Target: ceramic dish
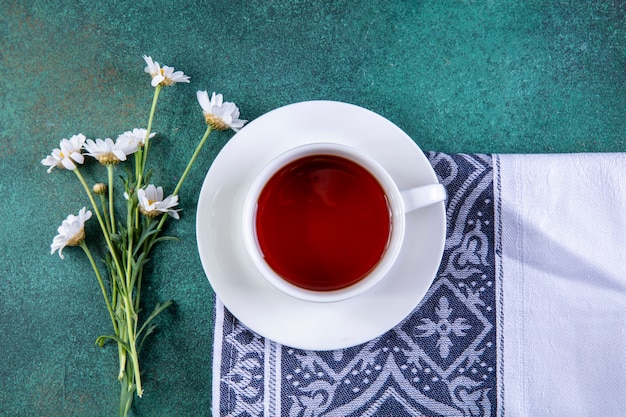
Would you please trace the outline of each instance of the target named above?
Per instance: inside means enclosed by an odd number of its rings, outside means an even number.
[[[206,274],[217,295],[232,314],[252,330],[281,344],[308,350],[329,350],[349,347],[369,341],[394,327],[415,308],[430,286],[440,264],[445,240],[445,207],[443,202],[407,214],[404,243],[396,262],[383,280],[365,293],[351,299],[328,303],[318,303],[296,299],[276,289],[263,278],[255,267],[245,248],[241,223],[244,202],[248,189],[256,176],[271,159],[295,146],[317,142],[333,142],[355,147],[377,161],[387,170],[401,190],[437,182],[434,171],[421,150],[402,130],[380,115],[355,105],[329,101],[311,101],[288,105],[269,112],[250,123],[235,135],[220,152],[207,174],[199,198],[196,229],[199,254]]]

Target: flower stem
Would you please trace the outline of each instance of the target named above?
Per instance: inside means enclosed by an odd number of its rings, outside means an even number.
[[[104,285],[101,275],[93,257],[86,243],[84,241],[79,244],[87,256],[91,264],[96,276],[102,292],[105,302],[112,324],[114,331],[117,336],[122,336],[119,329],[117,320],[116,319],[112,307],[116,302],[116,296],[117,292],[115,284],[115,279],[112,280],[112,303],[109,300],[108,294]],[[118,379],[121,381],[124,377],[124,373],[126,366],[126,353],[125,349],[121,344],[119,340],[117,343],[118,350],[119,370]],[[129,401],[126,402],[130,405]]]
[[[133,398],[134,391],[134,387],[132,383],[132,374],[126,377],[120,382],[121,390],[120,394],[119,417],[126,417],[131,409]]]
[[[138,311],[139,309],[140,298],[141,286],[143,271],[139,271],[138,274],[136,284],[135,283],[136,289],[136,294],[134,306],[135,310]]]
[[[132,262],[134,242],[134,231],[136,228],[136,222],[133,222],[133,213],[137,213],[133,206],[134,204],[130,198],[127,207],[127,230],[128,236],[126,268],[126,284],[130,292],[130,278],[132,274]],[[135,295],[139,298],[139,292]],[[133,223],[135,223],[134,227],[133,229]]]
[[[115,263],[118,273],[123,277],[123,270],[120,265],[117,254],[116,250],[111,241],[101,214],[97,206],[93,196],[90,189],[79,170],[80,169],[74,169],[73,171],[76,175],[83,186],[87,194],[90,201],[95,212],[104,236],[108,247],[112,257]]]
[[[109,232],[109,234],[111,230],[110,221],[108,213],[107,206],[104,195],[100,193],[99,198],[100,196],[100,202],[102,207],[104,220],[105,220],[105,225],[107,229],[107,232]]]
[[[83,240],[79,245],[83,250],[88,258],[92,266],[96,276],[102,292],[106,305],[109,315],[113,325],[114,330],[117,334],[117,325],[111,305],[109,299],[108,293],[104,285],[101,275],[93,257],[88,247]]]
[[[137,181],[135,185],[135,189],[133,190],[129,190],[129,195],[131,191],[136,191],[141,186],[140,183],[142,180],[142,169],[141,165],[143,160],[143,149],[140,145],[137,152],[134,154],[135,164],[135,180]]]
[[[118,351],[119,365],[118,380],[121,382],[130,376],[126,373],[127,364],[127,348],[121,344],[127,344],[126,338],[125,323],[122,316],[123,314],[123,308],[120,303],[119,299],[116,298],[115,304],[117,313],[118,325],[118,329],[117,336],[120,338],[121,342],[118,342]],[[115,276],[113,279],[116,280]],[[119,292],[114,293],[118,294]]]
[[[108,189],[109,205],[110,225],[112,233],[116,233],[115,218],[114,208],[113,189],[113,164],[107,164],[108,180]]]
[[[143,274],[143,268],[141,268],[138,273],[136,278],[135,285],[135,293],[136,293],[134,305],[135,310],[139,312],[139,307],[141,291]],[[153,219],[149,217],[145,217],[146,221],[142,226],[146,229],[150,229]],[[147,254],[150,250],[150,247],[147,246],[148,244],[147,240],[145,240],[142,246],[143,252]],[[136,211],[136,220],[139,216],[137,210]],[[155,238],[158,233],[158,231],[155,235]]]
[[[131,352],[131,360],[133,368],[137,394],[141,398],[143,393],[139,365],[139,360],[136,345],[136,314],[130,299],[129,299],[132,293],[125,295],[124,300],[126,314],[128,341]]]
[[[136,189],[141,188],[142,184],[142,180],[144,172],[148,154],[150,142],[150,138],[151,128],[155,112],[159,94],[162,87],[159,83],[155,88],[147,127],[146,136],[144,140],[144,144],[142,152],[139,155],[139,166],[136,165],[136,174],[137,182]]]
[[[138,226],[138,209],[135,204],[135,198],[134,193],[143,186],[143,180],[147,158],[149,151],[151,129],[159,94],[161,89],[161,84],[155,88],[144,144],[135,155],[135,179],[134,190],[129,190],[129,200],[127,206],[127,224],[128,240],[126,249],[125,271],[121,269],[117,257],[114,257],[120,278],[119,286],[120,306],[125,320],[123,334],[119,336],[128,345],[130,358],[128,362],[126,351],[120,353],[120,374],[122,386],[122,401],[120,405],[120,416],[128,414],[132,400],[132,392],[136,390],[138,397],[143,395],[137,347],[137,316],[140,294],[140,287],[134,291],[132,279],[133,273],[134,231]],[[112,168],[109,172],[109,189],[112,190]],[[111,214],[111,222],[114,223],[113,214]],[[112,203],[112,193],[109,198]],[[137,273],[141,276],[141,270]],[[133,303],[133,292],[135,298]],[[129,398],[124,401],[124,397]]]
[[[185,169],[174,190],[172,195],[177,195],[191,168],[198,156],[200,152],[207,140],[212,130],[211,126],[209,125],[194,152]],[[162,228],[168,215],[162,215],[157,228],[157,233],[152,239],[153,242],[158,233]]]
[[[209,136],[212,130],[211,126],[208,125],[206,130],[187,165],[187,166],[180,179],[172,195],[177,195],[192,166],[197,158],[201,150]]]

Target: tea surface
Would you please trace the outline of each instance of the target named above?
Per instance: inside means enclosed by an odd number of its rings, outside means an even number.
[[[390,207],[383,189],[376,179],[364,168],[350,160],[335,155],[313,155],[291,162],[276,173],[268,182],[259,196],[256,218],[256,232],[259,245],[266,261],[272,269],[285,279],[295,285],[312,290],[326,291],[344,288],[364,278],[379,262],[387,247],[391,229]]]

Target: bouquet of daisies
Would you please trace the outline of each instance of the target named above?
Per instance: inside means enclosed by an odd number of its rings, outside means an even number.
[[[61,140],[59,147],[40,162],[51,172],[56,168],[72,171],[82,186],[90,203],[90,208],[84,207],[76,215],[70,214],[62,223],[51,245],[51,254],[57,252],[64,259],[63,248],[76,245],[82,249],[92,266],[102,293],[112,328],[111,332],[97,338],[96,343],[102,347],[109,340],[117,345],[119,364],[118,380],[121,384],[119,416],[127,416],[135,395],[141,397],[143,392],[139,354],[144,341],[154,330],[153,319],[171,305],[171,301],[157,304],[147,317],[139,312],[144,267],[155,244],[172,237],[160,235],[168,218],[179,219],[178,209],[179,191],[200,151],[213,130],[239,130],[247,121],[239,119],[239,110],[234,103],[224,102],[221,94],[213,93],[210,98],[206,91],[197,91],[197,98],[203,112],[207,127],[172,193],[166,197],[163,188],[150,183],[148,159],[151,142],[155,134],[151,129],[160,92],[163,87],[189,82],[189,76],[168,66],[162,66],[144,54],[145,70],[152,77],[151,84],[155,89],[146,129],[134,129],[119,135],[115,141],[109,138],[91,140],[80,134]],[[91,219],[94,213],[104,240],[106,257],[103,271],[94,258],[85,240],[85,222]],[[106,180],[96,182],[91,187],[79,168],[86,162],[85,156],[93,158],[106,169]],[[121,184],[115,184],[114,173],[120,163],[126,163],[132,155],[134,167],[124,171]],[[121,199],[125,212],[119,214],[116,199]]]

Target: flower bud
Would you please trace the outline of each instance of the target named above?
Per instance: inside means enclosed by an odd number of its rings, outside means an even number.
[[[98,195],[104,195],[107,191],[107,185],[103,183],[96,183],[93,187],[93,192]]]

